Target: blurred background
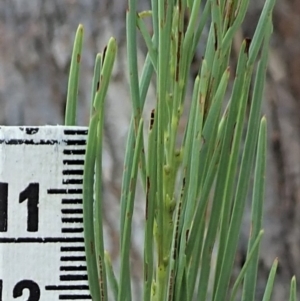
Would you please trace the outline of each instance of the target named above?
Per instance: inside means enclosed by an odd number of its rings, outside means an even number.
[[[79,23],[83,24],[85,29],[84,46],[80,79],[78,125],[88,125],[91,83],[95,56],[97,52],[102,51],[110,36],[115,36],[119,46],[118,58],[114,71],[106,106],[104,167],[105,207],[105,229],[107,246],[117,267],[118,243],[118,207],[125,141],[131,112],[129,97],[129,89],[126,71],[125,20],[126,0],[0,0],[0,125],[30,125],[63,124],[70,58],[75,31]],[[280,259],[273,298],[276,301],[287,300],[290,279],[294,274],[300,282],[300,108],[300,0],[279,0],[274,15],[274,32],[270,48],[270,59],[264,101],[263,113],[268,117],[268,163],[264,225],[265,233],[261,249],[260,269],[258,283],[258,301],[263,290],[270,267],[276,256]],[[132,249],[133,289],[138,301],[141,292],[141,284],[144,204],[142,200],[136,203]],[[245,23],[235,41],[236,52],[243,37],[252,37],[264,0],[256,0],[251,2]],[[243,264],[247,247],[246,243],[249,232],[250,205],[245,214],[245,223],[241,237],[236,263],[237,268]],[[151,86],[146,111],[147,115],[152,108],[151,102],[156,94]],[[194,62],[195,71],[204,52],[200,47]],[[140,0],[140,10],[148,8],[150,0]],[[142,46],[138,54],[142,63],[144,55],[144,49]]]

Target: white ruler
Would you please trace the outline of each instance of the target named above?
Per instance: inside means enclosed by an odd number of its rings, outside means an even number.
[[[79,127],[49,126],[41,127],[0,127],[0,301],[47,301],[70,300],[91,300],[88,288],[83,233],[82,187],[84,162],[87,128]]]

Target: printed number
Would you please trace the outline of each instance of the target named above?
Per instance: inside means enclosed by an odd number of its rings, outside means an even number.
[[[29,296],[27,300],[25,301],[39,301],[40,299],[40,289],[38,285],[38,284],[31,280],[22,280],[16,284],[13,289],[13,298],[17,298],[23,295],[23,291],[24,289],[28,289],[29,291]],[[0,280],[0,301],[2,301],[2,300],[3,280]]]
[[[38,232],[38,226],[39,218],[38,214],[39,192],[39,183],[31,183],[19,194],[19,204],[27,200],[27,232]],[[7,226],[8,204],[8,183],[0,183],[0,232],[7,232]]]
[[[27,231],[31,232],[35,232],[38,231],[38,211],[39,191],[39,184],[37,183],[30,183],[25,189],[25,190],[20,193],[19,199],[19,203],[21,203],[27,199],[28,199],[27,208],[28,208],[27,227]]]
[[[29,280],[22,280],[16,284],[13,290],[13,298],[17,298],[23,295],[23,291],[24,289],[28,289],[29,291],[29,296],[27,300],[28,301],[39,301],[40,299],[40,289],[38,285],[38,284],[33,281]]]
[[[7,215],[8,197],[8,183],[0,183],[0,232],[6,232],[7,230]]]

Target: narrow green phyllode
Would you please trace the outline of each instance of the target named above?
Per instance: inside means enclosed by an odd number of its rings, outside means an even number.
[[[71,63],[69,77],[68,85],[67,98],[65,116],[65,125],[71,126],[76,125],[77,103],[78,92],[79,78],[79,74],[81,58],[82,53],[83,37],[83,26],[81,23],[78,27],[75,37],[74,45],[71,59]]]
[[[127,301],[136,300],[151,301],[233,300],[254,301],[259,267],[259,248],[264,232],[262,228],[266,169],[267,135],[267,122],[261,111],[268,63],[268,54],[272,29],[272,16],[275,0],[266,0],[253,37],[242,40],[236,64],[232,64],[234,39],[241,27],[248,10],[250,0],[169,0],[151,0],[150,11],[137,12],[138,0],[129,0],[126,16],[126,42],[130,99],[132,111],[125,152],[120,200],[120,214],[115,219],[119,224],[119,273],[105,248],[102,165],[103,137],[105,114],[105,102],[117,50],[117,42],[111,37],[105,50],[96,57],[92,84],[90,118],[84,169],[83,193],[84,235],[89,287],[93,301]],[[133,289],[131,265],[132,222],[137,212],[134,205],[138,202],[144,206],[143,220],[144,233],[142,251],[142,271],[140,271],[141,295],[136,296]],[[80,24],[76,35],[71,64],[65,124],[73,126],[76,122],[76,106],[78,89],[79,67],[78,54],[81,54],[83,30]],[[249,231],[246,261],[237,273],[233,273],[245,208],[248,201],[251,206],[251,227]],[[274,259],[262,300],[267,301],[271,300],[278,260]],[[292,278],[289,301],[296,301],[296,279]],[[145,58],[141,58],[137,30],[147,52]],[[202,59],[196,68],[193,62],[200,50]],[[156,92],[154,99],[149,99],[149,87]],[[120,107],[125,102],[120,98]],[[195,76],[191,79],[192,68]]]

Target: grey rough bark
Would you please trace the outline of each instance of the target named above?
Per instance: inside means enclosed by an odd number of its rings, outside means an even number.
[[[1,0],[0,8],[0,123],[10,125],[23,125],[62,124],[66,95],[68,70],[74,34],[79,22],[85,25],[85,34],[80,81],[78,124],[87,126],[90,100],[90,88],[95,54],[103,49],[110,36],[114,35],[118,39],[119,49],[118,59],[114,71],[106,108],[104,167],[106,209],[105,220],[106,241],[114,261],[118,257],[118,205],[125,143],[130,115],[129,88],[126,71],[125,26],[126,0],[85,0],[54,0],[50,1],[30,0]],[[270,62],[265,97],[264,110],[268,120],[269,142],[268,166],[264,225],[265,234],[261,251],[261,272],[258,285],[260,293],[264,285],[271,264],[275,257],[279,257],[280,263],[273,300],[286,300],[290,277],[294,274],[300,279],[300,193],[300,127],[298,115],[299,110],[300,82],[300,3],[295,0],[279,1],[274,16],[274,34],[270,51]],[[138,299],[141,293],[141,259],[143,239],[143,201],[139,201],[136,206],[137,214],[134,220],[133,255],[134,292]],[[251,7],[241,35],[251,37],[261,8],[265,1],[252,1]],[[246,226],[241,238],[239,257],[243,259],[246,239],[249,231]],[[154,100],[154,92],[151,88],[149,98]],[[146,7],[148,2],[144,0],[142,4]],[[139,54],[142,61],[143,54],[141,50]],[[148,102],[148,113],[152,102]]]

